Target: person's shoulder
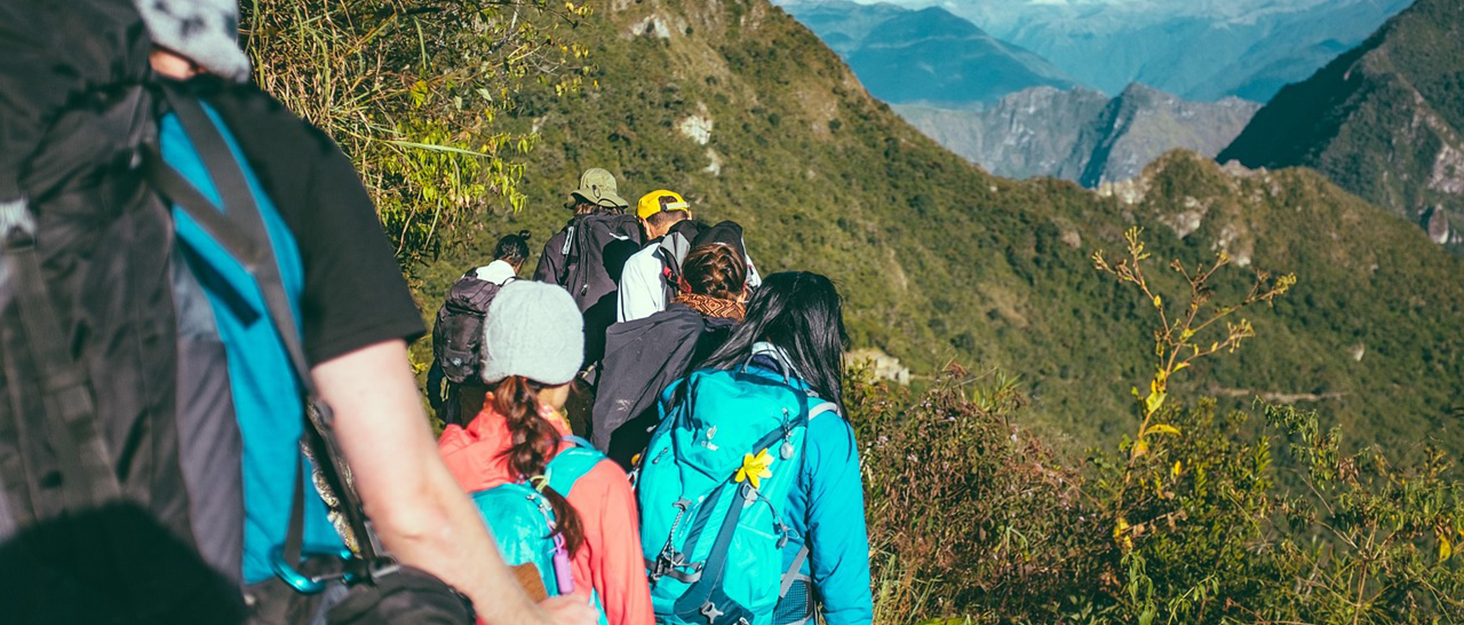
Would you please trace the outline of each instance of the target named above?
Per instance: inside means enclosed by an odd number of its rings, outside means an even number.
[[[815,415],[809,422],[807,432],[808,445],[815,450],[818,457],[834,459],[852,458],[855,447],[855,435],[852,425],[837,412],[831,411]]]
[[[631,491],[628,474],[615,462],[607,457],[603,457],[575,482],[571,490],[571,497],[578,499],[600,499],[616,496],[628,496]]]
[[[625,323],[631,323],[644,322],[640,325],[647,327],[675,327],[681,329],[681,333],[690,336],[701,330],[704,324],[701,313],[681,304],[673,303],[665,309],[641,319]]]
[[[205,101],[219,113],[230,127],[243,135],[257,139],[256,143],[268,142],[282,153],[288,153],[298,158],[302,149],[313,149],[328,153],[337,151],[334,141],[323,131],[298,116],[281,102],[252,83],[236,84],[216,80],[197,79],[187,82],[187,89],[195,96]]]
[[[630,256],[629,262],[633,262],[645,266],[649,266],[654,265],[658,267],[662,264],[659,246],[654,244],[646,244]]]

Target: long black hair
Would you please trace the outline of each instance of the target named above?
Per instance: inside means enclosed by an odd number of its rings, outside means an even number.
[[[741,366],[751,358],[754,344],[766,341],[781,348],[804,382],[820,397],[842,407],[843,352],[848,342],[842,315],[842,301],[833,283],[823,275],[807,272],[783,272],[766,277],[748,305],[745,320],[721,347],[709,357],[703,366],[711,368],[732,369]]]

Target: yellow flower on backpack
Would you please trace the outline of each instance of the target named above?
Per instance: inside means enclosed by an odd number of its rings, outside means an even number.
[[[738,469],[734,477],[734,482],[750,481],[754,488],[760,488],[760,478],[771,477],[772,473],[769,467],[774,460],[765,448],[755,456],[751,453],[745,454],[742,467]]]

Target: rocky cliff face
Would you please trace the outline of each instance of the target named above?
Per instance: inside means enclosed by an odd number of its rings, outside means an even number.
[[[1250,167],[1308,166],[1317,169],[1344,188],[1391,209],[1425,228],[1436,241],[1464,249],[1464,239],[1454,232],[1464,221],[1464,4],[1456,0],[1422,0],[1396,17],[1360,46],[1339,57],[1309,79],[1285,88],[1260,112],[1242,134],[1217,158],[1222,162],[1234,159]]]
[[[1065,91],[1050,87],[1035,87],[1006,96],[988,109],[962,110],[932,107],[927,105],[897,105],[891,108],[914,126],[950,150],[998,175],[1021,178],[1056,174],[1066,166],[1078,148],[1079,136],[1104,110],[1110,99],[1096,91],[1080,88]]]
[[[1149,87],[1133,84],[1112,100],[1095,91],[1080,88],[1064,91],[1042,86],[1009,95],[990,108],[978,110],[953,110],[922,106],[895,106],[896,112],[947,148],[997,174],[1012,177],[1055,176],[1091,187],[1136,176],[1147,164],[1169,150],[1181,148],[1212,156],[1220,151],[1241,131],[1260,105],[1231,97],[1213,103],[1191,102]]]

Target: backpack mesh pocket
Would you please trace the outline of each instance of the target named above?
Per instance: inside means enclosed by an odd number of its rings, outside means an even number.
[[[800,625],[812,620],[814,613],[814,599],[811,586],[808,578],[799,574],[792,582],[787,593],[780,599],[774,610],[773,625]]]

